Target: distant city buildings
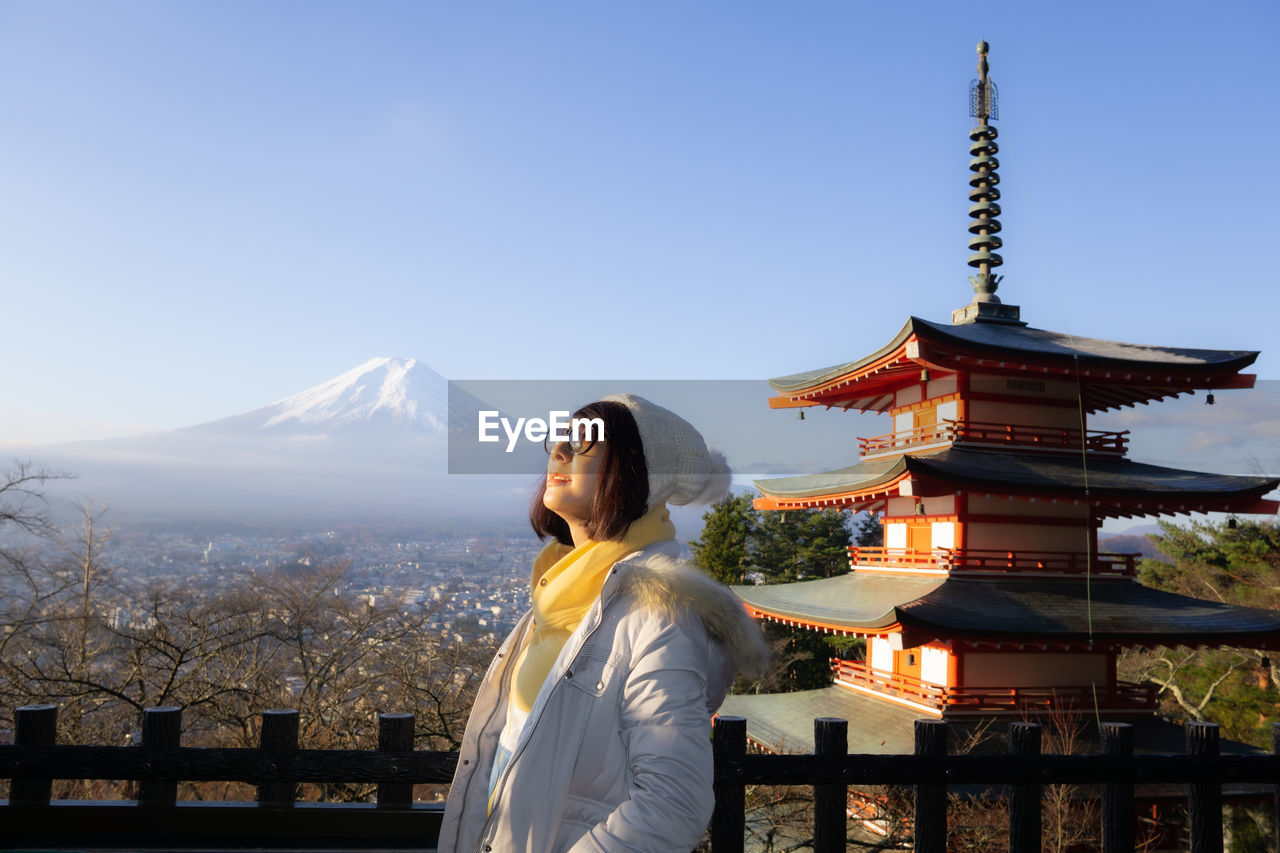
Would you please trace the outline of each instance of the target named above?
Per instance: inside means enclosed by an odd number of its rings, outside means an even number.
[[[512,628],[528,605],[528,581],[531,563],[543,545],[534,538],[471,537],[467,538],[382,539],[365,531],[347,533],[325,529],[309,535],[204,535],[170,532],[158,533],[119,529],[105,550],[115,584],[124,589],[142,589],[158,583],[189,583],[198,587],[224,585],[229,574],[281,571],[287,573],[315,571],[330,565],[345,565],[342,587],[334,591],[356,596],[370,606],[383,606],[398,600],[404,608],[420,608],[431,612],[430,629],[460,641],[475,637],[500,639]],[[150,617],[144,612],[133,613],[127,608],[115,607],[107,617],[112,627],[137,626]]]

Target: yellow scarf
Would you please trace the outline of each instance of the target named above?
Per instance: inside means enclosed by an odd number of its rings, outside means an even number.
[[[608,572],[620,558],[649,544],[676,538],[666,505],[660,505],[632,523],[621,540],[590,541],[574,548],[554,541],[546,545],[534,561],[531,584],[534,624],[528,640],[517,661],[512,700],[520,710],[529,711],[564,644],[599,595]]]

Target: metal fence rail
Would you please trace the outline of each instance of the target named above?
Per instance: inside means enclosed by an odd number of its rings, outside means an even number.
[[[715,721],[717,797],[739,798],[746,785],[813,785],[842,801],[849,785],[900,785],[914,788],[914,850],[918,853],[944,853],[947,838],[946,785],[1010,785],[1008,832],[1010,853],[1040,851],[1042,787],[1052,784],[1101,786],[1102,853],[1131,853],[1135,848],[1134,785],[1171,782],[1186,785],[1190,822],[1191,853],[1220,853],[1223,849],[1222,784],[1245,783],[1270,786],[1273,803],[1280,815],[1280,724],[1273,724],[1273,755],[1220,756],[1218,726],[1194,721],[1186,726],[1186,753],[1179,755],[1133,755],[1131,725],[1123,723],[1102,723],[1102,754],[1092,755],[1041,755],[1041,727],[1035,723],[1011,723],[1008,755],[946,755],[946,721],[917,720],[914,755],[847,755],[829,745],[841,743],[848,728],[845,720],[820,718],[814,721],[816,755],[747,755],[745,719],[725,716]],[[813,835],[815,853],[845,850],[846,815],[820,807],[815,809]],[[716,853],[741,853],[745,826],[736,805],[717,812],[715,821],[735,824],[714,835]]]
[[[298,714],[293,710],[266,711],[258,749],[199,749],[180,746],[180,710],[171,707],[146,710],[140,746],[118,747],[56,745],[56,707],[32,706],[18,709],[14,744],[0,746],[0,778],[12,779],[9,800],[0,800],[0,848],[193,849],[433,849],[438,835],[441,807],[412,802],[412,785],[451,781],[457,754],[412,750],[412,715],[381,715],[379,750],[298,750]],[[914,848],[921,853],[943,853],[947,840],[946,785],[1008,785],[1010,853],[1039,851],[1042,789],[1049,784],[1100,785],[1102,853],[1128,853],[1135,848],[1134,784],[1173,783],[1186,785],[1192,853],[1221,852],[1223,783],[1267,784],[1280,803],[1280,724],[1272,725],[1277,755],[1219,756],[1216,725],[1189,723],[1185,755],[1133,755],[1130,726],[1104,722],[1101,755],[1040,755],[1040,727],[1033,723],[1012,723],[1009,755],[946,755],[946,721],[917,720],[914,755],[848,755],[845,720],[815,719],[815,755],[748,755],[745,719],[720,716],[713,726],[716,806],[710,831],[714,853],[738,853],[744,849],[746,788],[753,785],[813,785],[815,797],[813,843],[816,853],[845,850],[848,788],[852,785],[897,785],[913,789]],[[54,779],[108,779],[138,781],[137,800],[101,802],[52,800]],[[297,803],[297,784],[304,782],[376,782],[377,803]],[[178,802],[178,781],[241,781],[258,786],[256,803]]]
[[[180,746],[181,711],[175,707],[144,710],[141,745],[128,747],[56,745],[57,707],[41,704],[17,709],[14,744],[0,746],[0,778],[12,779],[9,800],[0,800],[0,849],[238,849],[434,849],[443,811],[439,804],[412,802],[413,784],[450,783],[456,763],[456,753],[412,750],[414,717],[408,714],[384,714],[379,716],[379,750],[298,750],[298,711],[285,710],[264,711],[259,749],[184,748]],[[74,801],[50,799],[54,779],[130,780],[138,782],[137,801]],[[377,783],[376,803],[298,803],[298,783]],[[249,782],[257,787],[256,802],[177,801],[179,781]]]

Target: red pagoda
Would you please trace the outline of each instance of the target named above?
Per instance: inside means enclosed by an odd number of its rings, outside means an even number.
[[[913,720],[925,716],[948,718],[1030,717],[1047,712],[1132,721],[1138,751],[1181,751],[1182,730],[1157,719],[1154,687],[1117,680],[1116,653],[1129,645],[1280,647],[1280,613],[1188,598],[1142,586],[1135,580],[1135,557],[1100,552],[1097,533],[1105,519],[1207,512],[1275,513],[1280,504],[1263,498],[1280,483],[1276,478],[1202,473],[1144,464],[1127,459],[1127,433],[1089,430],[1090,414],[1195,392],[1253,387],[1255,376],[1242,373],[1259,353],[1140,345],[1083,338],[1029,327],[1016,306],[999,301],[994,269],[1001,265],[995,88],[987,76],[986,43],[979,43],[979,77],[971,85],[970,246],[974,300],[944,324],[912,317],[885,346],[855,361],[772,380],[774,409],[821,406],[889,414],[893,432],[860,440],[861,460],[850,467],[810,475],[757,481],[759,509],[833,508],[882,513],[884,547],[851,549],[850,572],[839,577],[780,585],[734,587],[756,617],[810,630],[866,638],[865,661],[835,661],[833,687],[800,693],[729,697],[720,713],[745,716],[751,741],[769,751],[809,751],[814,717],[850,719],[850,752],[911,752]]]

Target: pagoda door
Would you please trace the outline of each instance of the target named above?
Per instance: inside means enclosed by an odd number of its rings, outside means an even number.
[[[930,408],[919,411],[915,413],[915,425],[916,434],[921,441],[929,441],[936,437],[937,417],[937,410],[934,408]]]
[[[909,550],[917,559],[927,561],[931,553],[932,547],[932,523],[913,523],[908,525],[908,540],[907,545]]]

